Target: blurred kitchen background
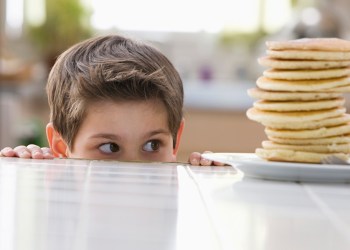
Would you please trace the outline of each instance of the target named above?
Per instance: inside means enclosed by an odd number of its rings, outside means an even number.
[[[212,1],[190,0],[130,0],[126,1],[94,0],[0,0],[0,147],[34,143],[42,146],[46,146],[45,127],[49,117],[45,88],[47,75],[58,54],[73,44],[85,38],[102,34],[117,33],[148,41],[160,49],[174,64],[182,76],[185,90],[185,113],[186,125],[178,160],[186,160],[190,152],[195,151],[211,150],[217,152],[253,152],[265,137],[262,126],[247,119],[245,115],[246,109],[252,106],[253,100],[247,96],[246,90],[255,86],[255,80],[262,74],[263,68],[257,64],[257,58],[265,53],[265,40],[282,40],[306,37],[337,37],[350,40],[350,0],[218,0]]]

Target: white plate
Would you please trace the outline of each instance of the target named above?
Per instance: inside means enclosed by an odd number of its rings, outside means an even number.
[[[249,177],[276,180],[288,181],[309,182],[350,183],[350,165],[335,165],[315,164],[280,162],[265,161],[252,153],[207,153],[202,155],[202,157],[215,161],[221,162],[232,166],[242,171],[245,176]]]

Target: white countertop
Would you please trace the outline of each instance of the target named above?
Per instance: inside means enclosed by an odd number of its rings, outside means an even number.
[[[0,158],[0,250],[15,249],[37,250],[66,249],[163,249],[223,249],[264,250],[315,249],[319,250],[334,249],[341,250],[350,249],[350,185],[342,184],[316,184],[270,181],[246,178],[231,167],[195,167],[173,163],[126,163],[110,161],[95,161],[62,159],[48,160],[29,160],[9,158]]]

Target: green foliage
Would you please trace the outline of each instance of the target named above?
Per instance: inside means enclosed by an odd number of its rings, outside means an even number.
[[[89,10],[86,9],[79,0],[46,0],[46,21],[39,26],[28,26],[28,36],[35,44],[35,46],[39,49],[39,53],[43,55],[45,59],[50,60],[50,58],[55,57],[63,51],[72,45],[91,36],[92,30],[89,23],[91,14]]]

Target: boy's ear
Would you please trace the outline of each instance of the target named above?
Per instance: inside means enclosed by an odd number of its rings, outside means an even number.
[[[176,157],[178,151],[182,135],[185,123],[185,119],[183,117],[182,120],[180,124],[179,128],[177,132],[176,140],[176,144],[173,151],[173,153]]]
[[[51,122],[47,124],[46,129],[47,140],[48,140],[50,148],[54,156],[55,157],[66,158],[67,156],[67,145],[61,136],[54,128],[52,123]]]

